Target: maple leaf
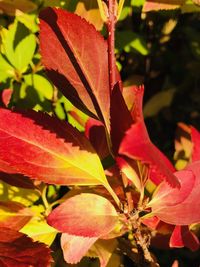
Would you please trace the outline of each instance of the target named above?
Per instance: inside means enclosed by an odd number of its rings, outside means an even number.
[[[25,267],[29,266],[38,267],[50,267],[51,265],[52,259],[50,255],[50,249],[43,244],[38,242],[34,242],[24,234],[20,233],[15,230],[4,227],[0,227],[0,266]]]

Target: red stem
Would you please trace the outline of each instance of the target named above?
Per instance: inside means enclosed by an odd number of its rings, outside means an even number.
[[[108,0],[108,15],[109,15],[107,23],[108,39],[108,55],[109,73],[109,79],[110,95],[115,84],[116,79],[115,74],[116,70],[115,59],[115,33],[116,15],[116,9],[117,5],[116,4],[116,0]]]

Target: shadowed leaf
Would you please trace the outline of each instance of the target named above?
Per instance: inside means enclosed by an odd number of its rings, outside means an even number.
[[[1,227],[0,230],[0,266],[25,267],[29,266],[38,267],[50,267],[51,265],[52,259],[50,255],[50,249],[46,247],[43,243],[34,242],[29,238],[25,235],[14,230],[7,228]]]

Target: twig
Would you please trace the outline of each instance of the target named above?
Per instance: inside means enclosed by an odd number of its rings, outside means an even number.
[[[116,72],[115,55],[115,27],[117,19],[117,4],[116,0],[108,0],[108,19],[106,25],[107,23],[108,41],[108,58],[109,76],[109,80],[110,96],[116,80],[115,74]]]

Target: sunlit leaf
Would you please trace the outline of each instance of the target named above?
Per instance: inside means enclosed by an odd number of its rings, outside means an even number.
[[[13,77],[14,77],[15,73],[14,74],[14,69],[9,63],[3,56],[4,55],[0,54],[0,81],[3,82],[8,78]]]
[[[18,71],[23,72],[27,69],[28,64],[30,63],[35,51],[36,45],[36,39],[34,34],[30,33],[28,29],[22,24],[16,20],[15,19],[14,23],[9,26],[9,29],[5,31],[4,37],[2,41],[3,43],[3,51],[5,55],[8,60]]]
[[[26,85],[31,86],[38,92],[39,92],[40,100],[42,101],[44,97],[49,100],[51,100],[53,96],[53,87],[49,81],[44,77],[38,74],[26,74],[28,75],[24,75],[23,77],[26,84]]]
[[[116,248],[118,243],[116,239],[106,240],[101,240],[99,239],[98,241],[93,244],[93,245],[89,250],[86,255],[86,256],[94,258],[99,258],[100,263],[100,267],[106,267],[112,255],[112,254]]]
[[[61,235],[61,245],[63,253],[64,258],[66,262],[73,264],[78,263],[86,254],[89,249],[95,242],[98,238],[96,237],[85,237],[81,236],[71,235],[65,233]]]
[[[1,160],[5,161],[19,172],[30,177],[49,183],[69,185],[93,185],[100,184],[107,185],[106,177],[99,159],[92,147],[86,138],[74,128],[65,122],[62,122],[45,114],[34,112],[25,112],[17,113],[1,108],[0,113],[1,126],[0,124],[0,156]]]
[[[60,9],[55,9],[47,8],[40,15],[40,44],[42,57],[42,61],[47,70],[47,74],[54,83],[73,104],[84,111],[89,111],[100,118],[104,120],[109,130],[109,83],[108,70],[107,43],[100,34],[95,29],[92,25],[88,24],[85,20],[76,15]],[[46,39],[48,35],[49,45],[46,45]],[[79,31],[76,30],[78,26]]]
[[[47,219],[48,223],[52,226],[61,231],[68,234],[86,237],[100,237],[107,234],[112,231],[115,227],[118,221],[118,215],[113,205],[105,198],[95,194],[82,193],[68,199],[58,207],[51,212]]]
[[[97,1],[91,0],[80,0],[82,1],[78,1],[75,11],[76,14],[86,19],[88,22],[93,24],[97,30],[101,30],[103,26],[103,21],[102,21],[98,6]]]
[[[116,47],[121,53],[123,49],[125,51],[128,53],[132,50],[134,50],[145,56],[146,55],[149,53],[147,46],[147,45],[144,38],[138,34],[135,33],[131,31],[118,31],[116,35]]]
[[[155,11],[162,10],[168,10],[180,8],[182,4],[183,5],[185,1],[186,0],[146,0],[143,7],[143,12]]]
[[[124,155],[132,159],[136,160],[140,160],[143,164],[147,164],[149,166],[150,178],[155,184],[159,184],[163,179],[167,181],[172,187],[179,186],[179,183],[177,179],[173,174],[174,168],[170,161],[167,158],[151,141],[148,134],[144,121],[142,110],[142,102],[144,89],[141,85],[141,87],[131,87],[132,92],[133,96],[134,102],[131,112],[134,122],[131,127],[127,131],[120,145],[119,150],[119,154]]]
[[[180,189],[176,188],[172,188],[165,182],[162,183],[155,194],[152,200],[149,204],[152,208],[153,214],[163,221],[170,224],[179,225],[189,225],[193,223],[197,223],[200,222],[199,203],[200,178],[200,162],[197,161],[187,166],[185,170],[174,173],[178,178],[181,184]]]
[[[49,246],[52,244],[57,234],[57,231],[52,227],[47,224],[46,221],[42,220],[38,217],[34,218],[29,222],[21,229],[20,228],[20,232],[25,234],[31,238],[35,241],[38,241],[43,243]]]
[[[1,181],[0,186],[0,201],[14,201],[22,204],[26,206],[29,206],[39,199],[40,195],[40,194],[37,190],[21,188],[20,187],[12,186],[8,184]]]

